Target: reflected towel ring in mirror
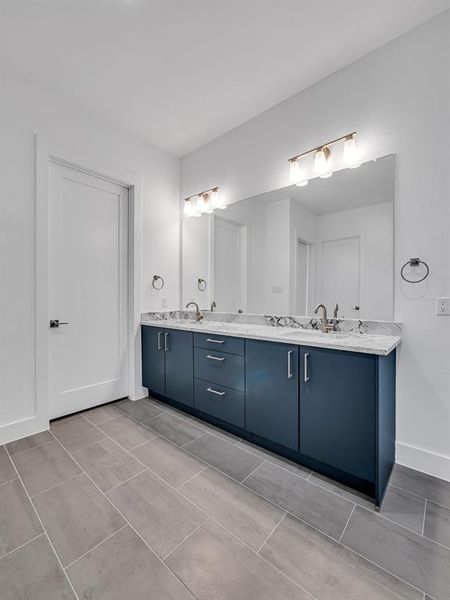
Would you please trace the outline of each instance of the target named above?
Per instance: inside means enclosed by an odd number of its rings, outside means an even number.
[[[164,287],[165,283],[164,279],[160,276],[158,275],[154,275],[153,278],[152,283],[152,287],[157,290],[161,290]]]
[[[204,279],[200,278],[198,278],[198,289],[201,291],[205,291],[207,287],[207,283]]]
[[[404,264],[401,269],[401,275],[402,279],[408,283],[419,283],[423,281],[428,277],[429,273],[429,267],[427,263],[423,261],[418,258],[412,258]],[[405,268],[409,265],[411,267],[418,267],[422,264],[425,268],[425,274],[418,279],[412,280],[407,278],[404,273]]]

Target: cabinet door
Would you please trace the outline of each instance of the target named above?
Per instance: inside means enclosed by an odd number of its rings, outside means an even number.
[[[246,430],[291,449],[298,451],[298,347],[284,344],[250,340],[246,340]]]
[[[300,452],[312,458],[370,481],[374,481],[375,455],[375,437],[376,357],[366,354],[318,348],[300,347]]]
[[[142,346],[142,385],[155,393],[165,395],[165,361],[164,342],[164,329],[148,326],[141,326]]]
[[[165,395],[169,398],[188,406],[192,407],[194,403],[193,400],[193,334],[189,332],[176,330],[165,330],[163,338],[163,345],[165,349],[165,376],[166,388]]]

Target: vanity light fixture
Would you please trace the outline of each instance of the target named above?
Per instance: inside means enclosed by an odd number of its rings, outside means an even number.
[[[350,133],[335,139],[322,145],[292,157],[289,160],[289,165],[290,171],[289,175],[290,181],[300,187],[306,185],[308,181],[307,173],[302,167],[300,163],[300,159],[314,153],[314,165],[313,169],[314,173],[322,178],[327,178],[332,176],[331,161],[330,159],[331,153],[330,147],[340,142],[344,142],[343,156],[342,161],[344,166],[350,168],[355,168],[361,165],[355,141],[356,131]],[[339,163],[336,167],[339,168]]]
[[[344,148],[344,162],[348,168],[356,168],[360,166],[359,158],[357,150],[355,138],[355,134],[353,133],[345,137]]]
[[[204,191],[189,197],[185,198],[183,213],[185,217],[199,217],[204,213],[208,214],[212,213],[216,209],[225,209],[226,206],[220,194],[218,186]]]
[[[331,152],[327,146],[325,146],[317,150],[316,149],[314,160],[314,172],[324,179],[332,176],[332,172],[329,166],[329,159]]]
[[[291,182],[295,183],[298,187],[302,187],[308,184],[308,179],[306,178],[306,174],[304,170],[300,164],[300,159],[295,158],[290,160],[290,178]]]

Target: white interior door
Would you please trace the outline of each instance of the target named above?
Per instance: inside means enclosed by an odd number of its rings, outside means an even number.
[[[295,314],[300,316],[307,314],[308,279],[308,244],[298,238],[297,243],[296,268],[296,303]]]
[[[60,165],[52,164],[51,171],[50,211],[49,220],[50,233],[49,254],[50,258],[49,319],[67,323],[50,329],[50,419],[127,396],[129,392],[128,347],[127,341],[128,289],[127,261],[128,190],[107,180]]]
[[[360,314],[360,241],[359,236],[325,241],[322,243],[321,293],[319,302],[323,302],[331,314],[334,304],[339,303],[339,316],[347,318],[358,318]]]
[[[214,298],[219,312],[236,312],[240,310],[245,310],[245,277],[243,264],[245,253],[243,246],[243,226],[220,218],[215,216],[214,239]]]

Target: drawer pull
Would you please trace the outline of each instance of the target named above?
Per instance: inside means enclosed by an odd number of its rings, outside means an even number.
[[[205,358],[221,362],[225,360],[225,357],[218,357],[210,355],[206,355],[208,356]]]
[[[164,333],[164,351],[168,351],[169,350],[168,343],[168,338],[169,334],[168,333]]]
[[[208,392],[221,396],[223,396],[227,393],[223,391],[222,392],[215,390],[210,387],[208,387],[207,390]]]
[[[156,349],[161,350],[162,350],[161,340],[162,332],[158,332],[157,337],[158,342],[157,342],[158,344],[158,348]]]
[[[224,340],[218,340],[210,338],[207,338],[206,341],[211,343],[222,344],[226,341]]]

